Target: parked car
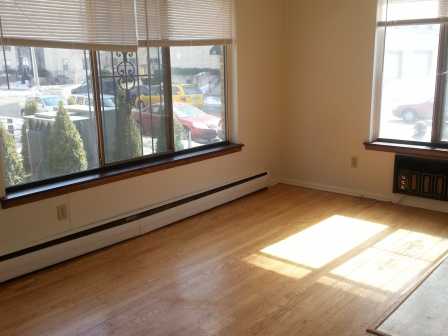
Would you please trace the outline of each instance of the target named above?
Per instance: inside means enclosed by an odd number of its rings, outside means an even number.
[[[173,93],[173,102],[179,102],[188,104],[193,105],[199,108],[202,108],[204,104],[204,96],[202,92],[196,85],[188,84],[180,84],[176,85],[173,85],[172,89]]]
[[[218,116],[222,115],[224,112],[225,107],[222,102],[221,98],[216,96],[206,96],[204,100],[204,105],[202,109],[204,112]]]
[[[432,119],[433,113],[434,104],[432,100],[428,100],[420,103],[412,104],[406,104],[397,106],[393,111],[393,115],[405,121],[405,122],[412,123],[418,120],[427,120]]]
[[[182,125],[186,136],[190,137],[195,142],[205,144],[218,141],[223,135],[223,124],[219,118],[206,113],[194,106],[183,103],[173,103],[173,109],[174,117],[177,118]],[[141,114],[138,109],[133,111],[133,117],[142,127],[143,134],[147,136],[152,136],[152,131],[161,129],[164,123],[165,116],[161,107],[161,105],[153,105],[153,108],[148,107],[143,110]]]
[[[190,84],[172,84],[172,96],[173,102],[186,103],[194,106],[200,108],[204,107],[204,95],[200,89],[196,85]],[[151,104],[160,104],[163,97],[163,86],[159,85],[152,85],[150,91],[148,87],[140,88],[140,96],[136,99],[135,103],[137,107],[144,109]]]
[[[54,95],[43,95],[39,96],[31,97],[26,98],[26,100],[24,106],[21,110],[21,115],[23,116],[25,112],[25,106],[26,106],[31,102],[36,102],[38,107],[39,111],[48,112],[52,111],[57,109],[60,102],[65,100],[62,97]]]
[[[71,93],[75,95],[83,95],[92,94],[92,84],[90,80],[87,82],[85,82],[78,87],[71,90]],[[112,78],[106,78],[101,81],[101,86],[102,92],[103,94],[114,95],[115,91],[114,82]]]
[[[101,92],[106,95],[115,96],[116,92],[117,78],[114,82],[113,78],[103,78],[101,81]],[[133,103],[139,95],[148,95],[149,89],[147,85],[142,84],[136,85],[131,89],[129,90],[130,95],[130,99]],[[89,81],[89,84],[85,83],[76,88],[72,89],[71,92],[74,95],[83,95],[92,94],[92,85]]]
[[[194,106],[183,103],[175,103],[173,106],[173,112],[175,117],[180,121],[188,135],[194,141],[198,143],[205,144],[212,142],[215,142],[220,134],[221,119],[206,113]]]
[[[68,98],[69,103],[65,106],[68,112],[72,114],[81,115],[90,114],[95,110],[93,96],[85,94],[80,94],[76,95],[73,95]],[[102,103],[103,111],[115,111],[115,100],[114,96],[105,94],[102,97]]]
[[[152,85],[150,86],[142,86],[140,89],[140,94],[135,100],[135,106],[143,110],[147,108],[150,104],[153,108],[157,109],[162,102],[163,98],[162,89],[164,88],[160,85]]]
[[[70,105],[89,105],[94,106],[93,97],[92,95],[82,94],[76,95],[76,94],[69,97],[68,101],[73,103]],[[101,96],[102,105],[105,107],[115,107],[115,101],[114,96],[105,94]]]

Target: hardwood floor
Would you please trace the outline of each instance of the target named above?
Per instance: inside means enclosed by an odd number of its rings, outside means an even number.
[[[372,326],[407,288],[448,250],[448,215],[368,200],[281,185],[272,188],[149,234],[5,284],[0,285],[0,335],[289,335],[312,336],[365,335],[365,329]]]

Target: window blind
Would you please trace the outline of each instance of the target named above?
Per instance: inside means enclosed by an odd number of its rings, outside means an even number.
[[[89,48],[108,50],[136,49],[137,43],[135,12],[135,4],[133,0],[0,0],[0,14],[2,38],[2,44],[11,45],[22,45],[40,47],[76,48],[82,49]]]
[[[231,43],[233,31],[233,0],[136,0],[138,35],[139,44],[149,46],[203,45],[220,44],[226,44]]]
[[[393,25],[410,23],[411,22],[419,23],[448,21],[448,0],[380,0],[379,7],[378,21],[382,24]]]

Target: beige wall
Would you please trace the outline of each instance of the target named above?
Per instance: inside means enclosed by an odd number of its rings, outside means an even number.
[[[309,182],[365,190],[371,193],[385,194],[389,192],[391,183],[392,155],[370,152],[363,150],[363,142],[368,138],[371,103],[371,94],[376,11],[376,0],[311,0],[295,1],[291,0],[288,9],[288,19],[290,46],[288,63],[290,66],[288,92],[289,107],[287,115],[287,153],[284,177]],[[350,169],[350,156],[359,156],[359,169]]]
[[[388,200],[398,200],[391,192],[393,169],[393,154],[365,151],[363,145],[369,134],[376,7],[376,0],[236,0],[237,26],[236,60],[233,87],[237,93],[232,123],[234,138],[247,146],[240,153],[124,181],[8,210],[0,210],[0,254],[11,252],[37,242],[103,222],[153,205],[224,184],[229,181],[268,171],[280,180]],[[71,219],[64,223],[57,223],[55,207],[63,202],[70,205]],[[446,204],[418,199],[406,198],[407,204],[440,209],[446,208]],[[359,167],[353,170],[349,164],[352,156],[359,157]]]
[[[391,193],[392,185],[394,156],[392,154],[368,151],[364,150],[363,143],[369,135],[376,15],[376,0],[288,0],[287,18],[289,49],[286,53],[288,68],[288,99],[290,105],[284,118],[287,122],[284,132],[287,136],[282,175],[286,181],[347,192],[387,200],[399,200]],[[447,208],[446,204],[435,202],[405,198],[405,203],[433,208]],[[351,169],[351,156],[359,157],[359,168]]]
[[[262,172],[267,171],[277,175],[279,165],[279,155],[276,146],[275,139],[279,137],[280,112],[283,101],[281,96],[282,45],[281,40],[284,15],[282,1],[262,0],[238,0],[236,9],[237,19],[237,33],[236,64],[238,68],[238,75],[234,80],[234,87],[237,92],[237,108],[234,114],[238,140],[246,145],[240,153],[124,181],[24,206],[6,210],[0,210],[0,254],[4,254],[30,245],[37,242],[58,236],[109,220],[117,216],[125,215],[146,207],[194,193]],[[66,202],[70,207],[70,220],[63,223],[56,221],[56,206]],[[268,21],[274,22],[272,26],[266,25]]]

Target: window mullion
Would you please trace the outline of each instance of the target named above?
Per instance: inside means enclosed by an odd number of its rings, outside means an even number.
[[[224,117],[225,137],[226,141],[230,139],[230,118],[231,112],[230,114],[232,104],[230,99],[231,95],[231,88],[229,78],[230,80],[230,71],[229,62],[231,50],[229,45],[223,45],[223,61],[222,68],[220,69],[223,74],[224,88],[222,93],[224,98],[223,102],[225,106],[224,107]]]
[[[163,77],[164,89],[164,112],[166,116],[166,134],[168,141],[167,146],[168,152],[175,152],[174,127],[174,122],[172,92],[171,64],[171,56],[169,47],[163,47],[162,50]]]
[[[434,103],[433,125],[432,130],[432,136],[431,143],[439,143],[441,140],[441,130],[443,118],[443,113],[445,101],[446,76],[447,66],[446,61],[447,57],[448,37],[448,28],[447,24],[441,24],[440,34],[438,56],[437,72],[436,81],[436,85]]]
[[[378,27],[375,42],[375,60],[374,65],[372,95],[372,100],[370,120],[370,141],[378,139],[380,134],[380,127],[382,106],[383,84],[384,65],[385,59],[386,42],[387,26],[382,27]]]
[[[102,111],[101,97],[100,86],[99,69],[98,64],[98,53],[94,50],[90,50],[91,70],[92,85],[93,97],[95,111],[97,131],[98,143],[98,148],[99,166],[104,168],[105,164],[104,138]]]
[[[3,60],[5,72],[7,85],[7,89],[10,90],[9,72],[8,67],[6,56],[5,46],[3,45],[1,45],[2,51]]]
[[[4,146],[2,137],[0,137],[0,199],[2,199],[6,194],[6,170],[4,165],[4,161],[5,153],[3,153]]]

